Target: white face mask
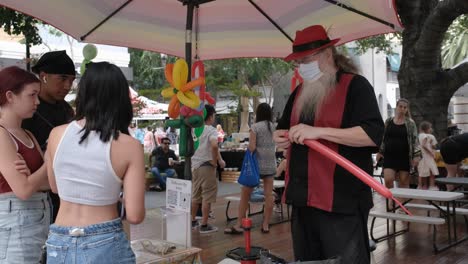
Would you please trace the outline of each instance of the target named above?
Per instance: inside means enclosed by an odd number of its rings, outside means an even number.
[[[298,71],[302,78],[307,81],[314,81],[321,77],[323,75],[321,71],[320,70],[319,65],[317,60],[316,60],[309,63],[299,65]]]

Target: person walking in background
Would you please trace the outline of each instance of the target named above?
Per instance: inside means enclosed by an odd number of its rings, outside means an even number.
[[[140,224],[145,216],[144,194],[145,190],[145,178],[143,150],[140,143],[129,135],[128,127],[133,117],[133,113],[126,78],[117,66],[105,62],[89,63],[79,84],[76,102],[76,119],[69,124],[54,128],[49,136],[47,164],[49,180],[52,190],[60,195],[61,204],[56,221],[50,228],[47,244],[47,263],[135,263],[135,257],[122,227],[122,223],[117,211],[117,205],[122,187],[124,192],[123,201],[126,211],[126,220],[132,224]]]
[[[297,261],[325,260],[334,257],[340,258],[343,263],[370,263],[370,254],[367,227],[369,210],[373,206],[371,188],[337,164],[303,144],[308,140],[318,140],[368,173],[372,172],[372,152],[376,151],[381,142],[384,127],[373,88],[365,78],[357,73],[357,69],[350,59],[338,53],[334,46],[339,40],[329,38],[323,26],[314,25],[296,32],[291,54],[286,57],[285,61],[294,61],[304,82],[290,95],[273,137],[278,148],[287,149],[287,171],[285,177],[285,202],[292,205],[291,228],[294,255]]]
[[[170,149],[169,146],[171,142],[169,138],[166,137],[161,140],[161,145],[153,150],[149,158],[149,164],[152,164],[152,159],[154,156],[154,162],[151,169],[152,174],[159,184],[159,188],[151,186],[149,188],[154,188],[158,191],[164,191],[166,188],[166,178],[172,178],[175,176],[176,172],[172,167],[175,161],[178,161],[178,158],[173,150]],[[165,176],[160,175],[164,172]]]
[[[468,132],[463,134],[457,135],[446,138],[441,141],[440,146],[440,152],[442,157],[444,161],[447,172],[447,177],[462,177],[464,176],[462,171],[459,171],[460,162],[464,159],[468,157]],[[455,187],[452,185],[447,185],[447,190],[451,191]]]
[[[41,255],[41,249],[46,240],[50,222],[50,209],[47,194],[39,191],[42,186],[48,186],[46,170],[39,144],[31,132],[21,128],[21,124],[24,119],[31,118],[39,105],[38,95],[40,91],[40,81],[35,75],[17,67],[8,67],[0,71],[0,215],[0,264],[35,264],[39,262]]]
[[[377,162],[382,158],[384,159],[383,165],[385,185],[388,188],[393,188],[397,173],[399,178],[399,182],[398,187],[403,188],[409,188],[410,182],[410,169],[416,167],[421,155],[418,138],[418,131],[415,122],[411,119],[410,108],[410,104],[408,100],[402,98],[397,101],[396,108],[396,113],[394,117],[388,118],[385,122],[385,130],[382,143],[379,152],[376,157]]]
[[[272,111],[270,106],[266,103],[262,103],[257,106],[255,123],[251,127],[250,131],[249,144],[248,148],[251,153],[256,152],[256,156],[258,161],[259,167],[260,177],[263,181],[263,192],[265,201],[263,222],[261,228],[262,233],[269,233],[269,223],[273,208],[274,199],[273,194],[273,179],[276,174],[276,167],[275,144],[273,140],[273,134],[274,130],[272,120]],[[238,209],[238,216],[237,223],[230,228],[224,230],[224,232],[228,234],[238,234],[242,233],[241,224],[242,219],[246,217],[246,213],[251,194],[254,188],[245,186],[242,186],[241,191],[241,197]]]
[[[141,128],[136,125],[135,133],[134,137],[140,142],[143,147],[144,144],[144,139],[145,131]]]
[[[146,153],[150,153],[159,145],[157,142],[155,133],[155,128],[149,127],[147,127],[146,132],[144,136],[144,152]]]
[[[216,126],[218,138],[218,143],[219,145],[224,142],[225,134],[224,130],[223,130],[221,125],[219,124]]]
[[[192,206],[191,210],[192,222],[192,227],[195,228],[198,226],[198,221],[196,220],[196,216],[200,203],[202,207],[202,216],[201,225],[199,228],[199,233],[208,233],[215,232],[219,229],[213,225],[207,224],[212,203],[216,202],[218,186],[216,175],[216,169],[218,162],[221,168],[225,168],[225,163],[220,154],[218,148],[217,134],[216,130],[213,126],[215,119],[215,110],[213,106],[205,104],[206,113],[204,129],[199,139],[199,145],[192,158],[192,163],[191,167],[192,171]]]
[[[41,89],[39,95],[40,103],[32,118],[24,120],[22,126],[27,130],[31,131],[33,135],[37,138],[42,150],[45,151],[50,132],[54,127],[68,123],[73,119],[74,111],[70,105],[64,99],[72,87],[75,77],[75,66],[72,60],[66,53],[66,51],[63,50],[59,51],[46,52],[31,69],[39,77]],[[52,208],[52,224],[56,217],[60,205],[58,196],[52,192],[49,192]]]
[[[170,144],[173,145],[179,144],[178,143],[178,135],[176,131],[176,128],[172,127],[171,126],[168,130],[167,134],[166,132],[166,137],[170,140]]]
[[[419,140],[421,148],[422,159],[418,162],[418,189],[439,190],[435,183],[435,176],[440,175],[435,161],[435,147],[437,144],[437,140],[432,134],[432,124],[426,121],[422,121],[419,127]],[[429,185],[427,181],[426,181],[429,176]]]

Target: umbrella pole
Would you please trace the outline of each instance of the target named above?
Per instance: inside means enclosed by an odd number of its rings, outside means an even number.
[[[193,20],[193,16],[195,5],[194,1],[188,1],[187,4],[186,35],[185,36],[186,39],[185,48],[185,58],[188,65],[188,69],[191,70],[192,54],[192,34]],[[194,144],[192,134],[192,129],[187,129],[186,138],[187,141],[184,171],[184,179],[191,180],[192,176],[191,167],[191,158],[194,152]],[[191,74],[188,75],[188,81],[192,80],[191,79]],[[187,125],[186,123],[182,125]]]

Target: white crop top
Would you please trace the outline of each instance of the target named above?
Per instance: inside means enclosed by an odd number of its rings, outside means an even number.
[[[80,145],[79,142],[84,131],[80,132],[82,128],[75,120],[68,125],[58,146],[54,157],[53,166],[59,197],[65,201],[80,204],[99,206],[109,205],[117,202],[121,191],[122,181],[115,173],[110,160],[110,152],[112,139],[106,143],[102,142],[99,137],[99,133],[91,131],[86,139]]]

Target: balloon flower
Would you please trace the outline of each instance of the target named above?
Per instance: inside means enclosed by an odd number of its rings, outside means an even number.
[[[178,59],[175,64],[168,64],[165,69],[165,76],[171,87],[163,89],[161,93],[164,98],[171,98],[168,109],[168,113],[170,117],[174,119],[178,117],[180,113],[181,104],[193,109],[197,109],[200,104],[200,100],[198,96],[191,90],[196,87],[202,85],[206,81],[202,77],[189,82],[187,82],[188,78],[188,65],[184,59]]]
[[[191,128],[195,128],[203,126],[203,121],[202,112],[195,110],[200,107],[201,102],[199,97],[193,90],[197,88],[205,83],[205,79],[200,77],[188,82],[188,65],[184,59],[178,59],[175,64],[168,64],[165,69],[165,76],[171,87],[163,89],[161,93],[164,98],[171,98],[171,99],[168,109],[168,113],[172,120],[165,121],[169,127],[180,128],[179,147],[179,156],[192,156],[194,150],[192,138],[187,136],[191,133]]]

